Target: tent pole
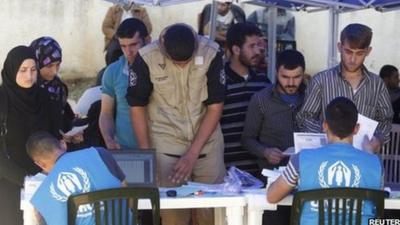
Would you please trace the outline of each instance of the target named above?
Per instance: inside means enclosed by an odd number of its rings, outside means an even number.
[[[338,31],[339,13],[335,6],[331,6],[329,10],[329,28],[328,26],[329,31],[328,34],[329,38],[328,45],[328,59],[327,63],[329,68],[334,66],[337,65],[337,46],[336,46],[338,42]]]
[[[276,78],[275,74],[276,56],[276,44],[277,40],[276,36],[276,24],[277,12],[277,8],[276,6],[272,6],[268,8],[269,12],[268,33],[268,62],[268,74],[267,74],[269,78],[272,83],[275,83]]]
[[[217,10],[217,4],[216,0],[212,0],[211,10],[210,17],[210,38],[211,40],[215,40],[216,26]]]

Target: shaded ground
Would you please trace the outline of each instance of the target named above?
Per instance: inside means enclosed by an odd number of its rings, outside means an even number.
[[[69,89],[69,99],[74,100],[76,103],[80,97],[85,90],[95,85],[96,79],[95,77],[91,78],[82,78],[76,79],[62,80],[65,82]]]

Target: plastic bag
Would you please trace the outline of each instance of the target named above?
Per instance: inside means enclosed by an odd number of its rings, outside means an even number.
[[[227,172],[227,174],[224,179],[225,182],[224,187],[224,192],[238,193],[242,191],[244,189],[257,189],[263,187],[264,183],[250,174],[237,168],[233,166],[232,165]]]

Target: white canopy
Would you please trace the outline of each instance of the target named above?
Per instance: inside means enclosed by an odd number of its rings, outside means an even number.
[[[115,4],[120,4],[133,3],[141,5],[152,6],[166,6],[180,4],[192,2],[197,1],[203,1],[201,0],[107,0],[105,1],[111,2]]]

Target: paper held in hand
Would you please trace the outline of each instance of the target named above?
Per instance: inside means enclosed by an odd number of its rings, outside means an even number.
[[[74,127],[69,131],[63,134],[66,136],[71,137],[83,132],[88,126],[89,125],[84,125],[82,126],[76,126]]]
[[[360,114],[358,114],[358,119],[357,123],[359,124],[359,130],[357,134],[353,137],[353,146],[358,149],[362,149],[362,143],[364,139],[364,138],[366,134],[370,140],[374,135],[374,133],[378,125],[378,122]]]
[[[288,156],[292,155],[296,153],[295,150],[294,146],[287,148],[286,150],[282,152],[283,154]]]

